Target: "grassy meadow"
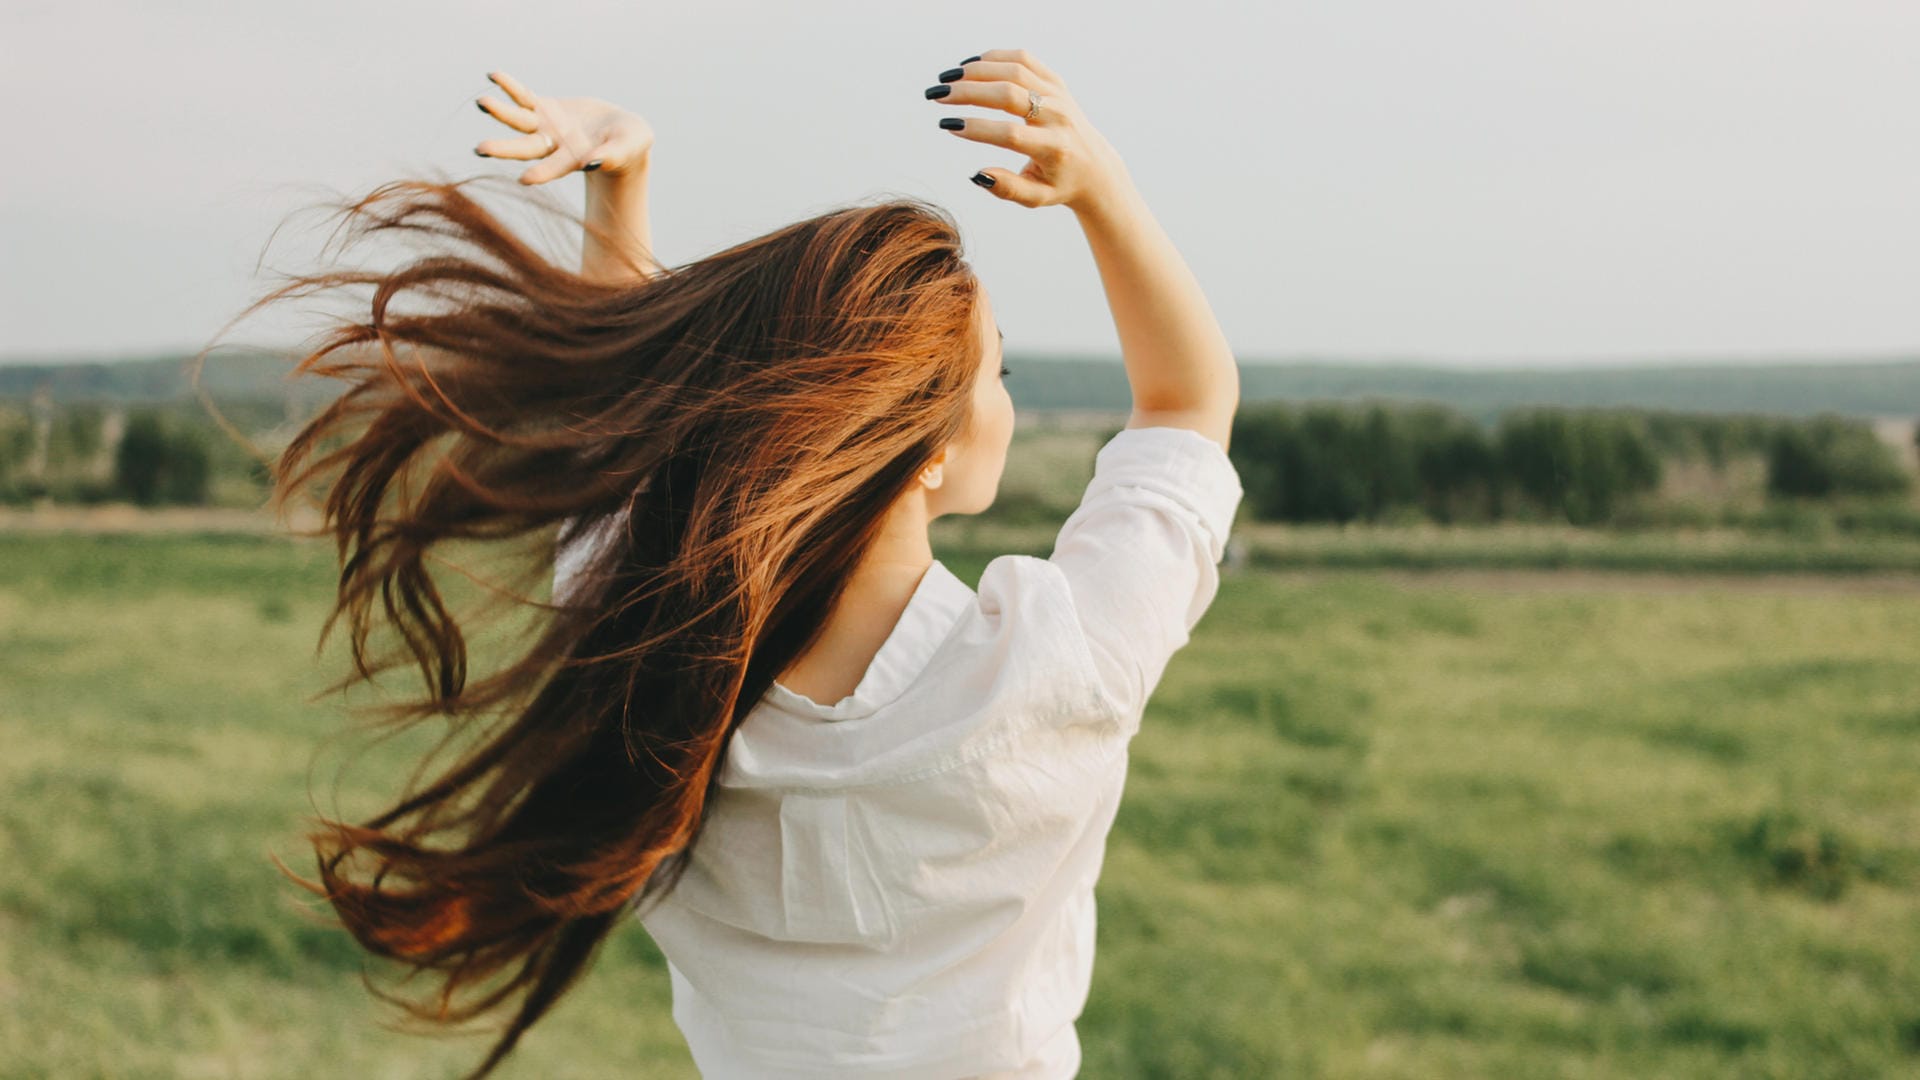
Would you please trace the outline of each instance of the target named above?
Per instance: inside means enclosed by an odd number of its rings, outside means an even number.
[[[1920,578],[1855,588],[1738,578],[1483,573],[1468,584],[1440,575],[1279,568],[1256,561],[1230,571],[1214,608],[1168,671],[1132,751],[1128,786],[1099,888],[1098,963],[1080,1030],[1087,1078],[1747,1077],[1792,1080],[1914,1076],[1920,1065]],[[361,957],[272,866],[270,852],[307,871],[299,830],[313,808],[369,811],[411,764],[418,743],[354,744],[338,704],[306,699],[340,671],[340,654],[313,650],[331,586],[331,549],[267,536],[0,534],[0,1077],[454,1077],[483,1041],[391,1032],[361,983]],[[500,1073],[510,1077],[692,1077],[659,954],[634,922]],[[949,545],[938,554],[972,582],[988,556]]]

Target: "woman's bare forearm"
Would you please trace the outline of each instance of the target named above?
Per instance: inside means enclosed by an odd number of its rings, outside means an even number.
[[[1119,339],[1137,413],[1182,414],[1190,424],[1224,444],[1239,397],[1239,375],[1232,351],[1193,273],[1130,180],[1115,185],[1109,193],[1073,206],[1101,276]]]
[[[661,268],[653,258],[648,199],[649,165],[644,161],[632,169],[616,173],[586,172],[586,221],[589,226],[583,242],[582,275],[597,281],[617,282],[653,276]],[[612,242],[604,244],[594,236],[593,227],[606,231]]]
[[[1019,119],[943,117],[939,126],[962,138],[1011,150],[1029,158],[1025,169],[983,168],[972,177],[973,182],[1003,200],[1026,206],[1067,205],[1078,217],[1099,270],[1116,325],[1135,406],[1128,426],[1161,424],[1197,429],[1225,447],[1239,396],[1239,375],[1229,346],[1193,274],[1138,193],[1119,154],[1089,120],[1059,75],[1024,49],[992,49],[940,74],[941,84],[927,89],[926,99],[946,105],[979,105]]]
[[[1003,200],[1026,206],[1067,205],[1077,216],[1098,267],[1117,329],[1135,407],[1129,426],[1160,424],[1196,429],[1225,447],[1239,396],[1239,375],[1229,346],[1193,274],[1138,193],[1119,154],[1089,120],[1059,75],[1024,49],[991,49],[941,74],[941,85],[927,88],[926,99],[946,105],[977,105],[1019,119],[943,117],[939,126],[962,138],[1009,149],[1029,158],[1024,170],[988,166],[972,176],[973,182]]]

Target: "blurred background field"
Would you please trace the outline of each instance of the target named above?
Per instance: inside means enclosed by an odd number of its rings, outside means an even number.
[[[1099,961],[1081,1029],[1089,1077],[1745,1076],[1778,1078],[1904,1076],[1920,1061],[1920,700],[1912,680],[1920,601],[1913,579],[1718,577],[1506,571],[1474,577],[1230,567],[1215,607],[1169,670],[1138,739],[1100,890]],[[451,1076],[481,1045],[383,1032],[345,937],[312,922],[266,857],[271,850],[304,871],[298,832],[311,807],[366,811],[411,764],[418,740],[374,746],[333,783],[353,747],[338,708],[304,701],[341,662],[312,648],[330,590],[330,550],[266,535],[59,533],[0,535],[0,927],[0,1075],[23,1077]],[[584,985],[531,1034],[505,1076],[695,1075],[672,1022],[662,960],[637,923],[617,935]],[[946,541],[936,552],[970,582],[991,554]]]
[[[1228,546],[1220,596],[1150,705],[1101,883],[1096,980],[1080,1025],[1088,1077],[1898,1077],[1920,1069],[1920,694],[1920,509],[1914,482],[1920,363],[1724,375],[1745,394],[1711,410],[1690,379],[1658,371],[1354,376],[1251,365],[1231,451],[1248,493]],[[381,1030],[356,949],[273,869],[269,851],[306,870],[300,833],[314,808],[364,815],[397,786],[427,731],[368,747],[350,737],[345,702],[306,699],[344,669],[340,649],[314,652],[334,573],[328,544],[294,539],[262,509],[267,470],[210,420],[174,358],[123,365],[1,369],[0,522],[0,1047],[0,1077],[452,1077],[482,1045]],[[1016,356],[1017,437],[992,511],[934,522],[935,552],[970,582],[997,553],[1045,554],[1123,413],[1111,408],[1118,366]],[[508,1065],[505,1076],[695,1075],[670,1013],[664,962],[636,922]],[[221,370],[208,365],[220,410],[266,454],[325,399],[258,358]]]

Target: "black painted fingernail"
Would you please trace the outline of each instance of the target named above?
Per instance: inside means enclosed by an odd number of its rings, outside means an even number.
[[[587,163],[583,167],[583,171],[593,171],[598,169],[603,165],[603,160],[595,160]]]
[[[487,157],[491,157],[491,155],[477,148],[473,152],[478,156]]]
[[[488,111],[483,103],[476,100],[476,106],[481,112],[488,113]]]
[[[970,177],[971,181],[980,186],[990,188],[994,186],[996,180],[983,172],[977,172]]]
[[[952,117],[945,117],[940,119],[939,124],[940,128],[948,130],[962,130],[964,126],[964,118]]]
[[[943,84],[927,88],[924,95],[928,99],[934,99],[943,98],[949,95],[951,91],[951,86]]]
[[[982,60],[981,56],[977,55],[964,60],[960,63],[963,65]]]
[[[957,80],[963,77],[965,73],[961,68],[956,67],[942,72],[939,76],[938,81],[942,83],[949,83]]]

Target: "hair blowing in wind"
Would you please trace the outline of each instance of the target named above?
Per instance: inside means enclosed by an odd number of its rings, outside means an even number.
[[[338,591],[320,641],[346,622],[353,669],[330,690],[416,667],[422,692],[379,709],[391,725],[446,718],[452,761],[433,755],[387,810],[359,823],[322,819],[313,833],[320,893],[364,949],[432,979],[427,997],[397,1000],[415,1017],[451,1025],[500,1009],[505,1028],[471,1076],[489,1074],[589,963],[597,946],[634,906],[673,887],[695,840],[732,731],[781,671],[810,644],[890,506],[945,443],[963,435],[982,344],[973,317],[978,287],[949,216],[913,199],[838,208],[655,275],[624,282],[592,281],[539,255],[457,182],[406,181],[384,185],[343,207],[355,238],[381,233],[432,240],[432,249],[392,271],[333,270],[297,278],[253,304],[340,286],[372,286],[371,306],[325,335],[296,371],[344,381],[344,391],[300,429],[274,463],[274,506],[315,493],[339,560]],[[450,549],[517,552],[511,596],[537,614],[523,645],[490,670],[468,670],[475,627],[443,593]],[[551,571],[553,544],[606,526],[574,588],[549,602],[527,594]]]

